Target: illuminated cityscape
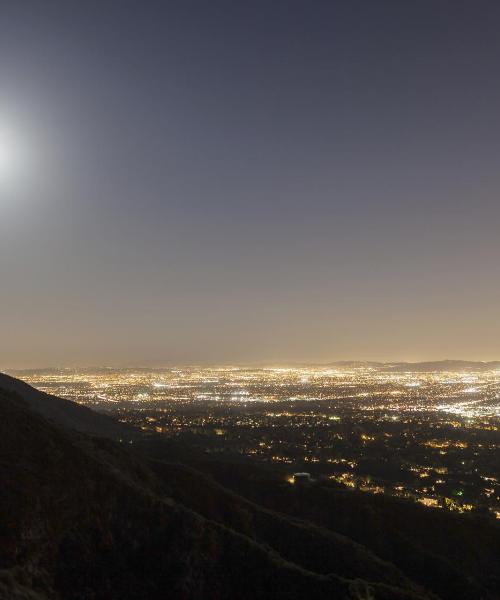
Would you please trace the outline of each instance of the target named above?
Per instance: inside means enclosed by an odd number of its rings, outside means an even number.
[[[0,600],[500,600],[500,177],[500,2],[289,1],[229,0],[182,2],[4,0],[0,20],[0,546]]]
[[[294,473],[308,473],[316,485],[337,485],[370,493],[384,493],[417,501],[427,506],[461,512],[478,511],[500,519],[500,370],[412,372],[387,365],[353,364],[348,366],[279,368],[191,367],[164,369],[71,369],[23,372],[21,378],[39,389],[111,414],[139,429],[146,436],[160,436],[188,444],[204,453],[269,463],[275,466],[290,483],[295,483]]]

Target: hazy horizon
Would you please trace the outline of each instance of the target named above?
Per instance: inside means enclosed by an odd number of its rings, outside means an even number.
[[[367,359],[338,359],[323,361],[270,361],[266,362],[258,361],[252,361],[235,363],[227,362],[205,362],[201,361],[178,363],[151,364],[143,363],[103,363],[63,364],[43,365],[39,364],[25,365],[0,365],[0,371],[8,372],[64,370],[91,370],[95,369],[128,370],[136,369],[141,370],[155,370],[198,367],[203,368],[233,368],[240,369],[251,368],[259,369],[315,367],[319,368],[342,363],[354,363],[365,364],[374,363],[382,365],[397,364],[409,364],[456,362],[465,363],[479,363],[486,364],[500,362],[500,359],[484,359],[449,358],[425,359],[414,360],[398,359],[387,360]]]

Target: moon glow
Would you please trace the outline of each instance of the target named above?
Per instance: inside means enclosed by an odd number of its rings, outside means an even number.
[[[17,144],[14,141],[11,136],[0,129],[0,181],[4,181],[8,180],[13,176],[14,176],[19,166],[19,160]]]

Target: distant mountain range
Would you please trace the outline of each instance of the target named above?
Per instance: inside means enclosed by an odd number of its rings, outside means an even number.
[[[298,368],[307,367],[348,369],[363,368],[371,368],[387,372],[440,372],[451,371],[460,372],[500,370],[500,361],[483,361],[449,360],[413,362],[354,361],[344,360],[327,363],[314,364],[308,363],[292,365]],[[48,368],[40,369],[19,369],[10,371],[13,375],[20,377],[37,374],[41,376],[64,371],[77,371],[81,373],[97,373],[137,371],[152,372],[165,372],[170,368],[126,367],[122,368],[116,367],[87,367],[76,369]],[[241,368],[257,369],[266,367],[249,367],[242,366]],[[197,368],[194,364],[185,368]]]
[[[442,360],[440,361],[412,362],[385,362],[363,361],[339,361],[327,364],[328,366],[340,368],[372,368],[389,372],[449,372],[474,371],[478,372],[500,369],[500,361],[491,361],[487,362],[479,361],[451,360]]]
[[[319,486],[294,487],[252,466],[220,462],[197,456],[189,464],[180,464],[163,437],[133,439],[127,434],[137,434],[116,421],[73,403],[39,392],[18,380],[0,374],[0,600],[226,600],[266,599],[413,600],[493,600],[500,597],[500,527],[482,517],[454,515],[391,499]]]

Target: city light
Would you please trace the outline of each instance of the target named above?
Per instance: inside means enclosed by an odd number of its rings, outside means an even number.
[[[362,367],[335,369],[321,367],[250,369],[230,367],[188,367],[156,370],[132,369],[56,370],[23,374],[25,380],[42,390],[77,401],[92,408],[110,413],[148,435],[161,435],[172,438],[195,437],[207,453],[235,453],[252,460],[267,462],[285,470],[283,476],[290,482],[297,483],[294,474],[314,472],[314,482],[327,481],[331,484],[368,493],[384,493],[417,501],[428,507],[464,512],[485,506],[494,516],[500,509],[500,492],[498,467],[500,400],[500,373],[496,370],[473,373],[447,372],[394,372]]]

